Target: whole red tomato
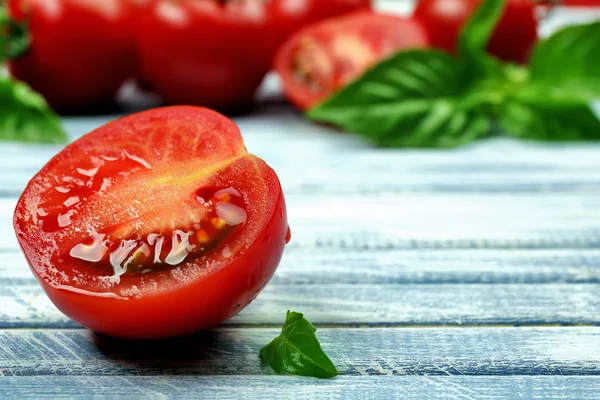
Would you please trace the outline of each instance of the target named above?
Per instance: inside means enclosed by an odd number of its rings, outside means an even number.
[[[488,45],[488,51],[503,60],[517,62],[526,62],[537,39],[537,20],[535,14],[535,3],[531,0],[507,0],[504,13]],[[481,0],[420,0],[415,11],[414,17],[422,21],[427,30],[433,45],[446,50],[452,53],[456,53],[458,36],[462,28],[481,3]]]
[[[143,74],[149,81],[153,89],[169,103],[201,105],[228,111],[246,107],[251,103],[255,92],[269,69],[270,58],[277,41],[270,24],[269,5],[262,0],[247,0],[223,2],[212,0],[159,0],[152,3],[141,15],[138,32],[138,51]]]
[[[9,0],[9,9],[16,20],[28,19],[32,40],[32,46],[25,55],[9,64],[9,68],[13,76],[26,82],[43,95],[52,107],[59,111],[75,111],[110,102],[123,82],[134,73],[135,63],[135,43],[132,22],[133,14],[130,4],[122,0]]]
[[[289,100],[302,109],[307,109],[329,96],[337,90],[354,80],[379,61],[402,49],[429,47],[429,41],[426,32],[418,21],[401,17],[367,12],[360,12],[354,14],[326,20],[307,27],[293,35],[281,48],[276,57],[275,68],[281,78],[285,94]]]
[[[273,3],[275,19],[275,24],[278,25],[279,33],[283,39],[287,38],[293,33],[306,26],[325,19],[359,11],[368,11],[372,10],[372,0],[275,0]]]
[[[178,336],[213,327],[236,314],[254,299],[274,274],[289,236],[284,197],[276,174],[265,162],[247,152],[238,128],[227,118],[211,110],[193,107],[171,107],[144,112],[110,123],[75,141],[49,162],[29,183],[17,205],[14,216],[14,225],[18,240],[31,267],[46,293],[60,310],[77,322],[95,331],[120,337],[151,338]]]

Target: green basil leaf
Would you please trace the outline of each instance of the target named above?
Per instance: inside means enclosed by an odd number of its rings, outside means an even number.
[[[551,86],[578,92],[587,95],[588,99],[595,97],[600,97],[600,21],[589,24],[570,26],[559,31],[537,45],[532,56],[530,68],[531,81],[544,82]]]
[[[506,4],[506,0],[484,0],[473,15],[462,29],[458,39],[458,52],[460,57],[467,62],[470,68],[470,74],[483,77],[501,74],[502,63],[485,51],[496,27],[502,16]]]
[[[59,118],[49,107],[43,97],[34,91],[27,84],[5,77],[0,77],[0,140],[7,140],[29,142],[56,143],[62,143],[67,141],[67,136],[62,128]]]
[[[316,328],[300,313],[288,311],[286,320],[280,336],[275,339],[260,351],[261,357],[278,373],[286,372],[294,375],[309,376],[320,378],[329,378],[337,376],[338,372],[334,365],[323,351],[315,334]]]
[[[531,84],[512,94],[498,109],[498,121],[508,135],[525,139],[552,141],[573,141],[596,140],[600,139],[600,121],[587,100],[581,98],[580,94],[567,90]]]
[[[460,56],[477,56],[485,52],[491,37],[501,17],[505,7],[506,0],[484,0],[477,10],[469,20],[460,33],[458,47]]]
[[[313,120],[330,124],[363,135],[379,146],[402,147],[454,147],[485,136],[489,127],[489,118],[479,106],[486,101],[473,100],[482,93],[467,96],[474,81],[462,62],[442,52],[426,50],[412,50],[400,53],[380,63],[357,80],[341,90],[325,101],[308,111],[307,117]]]

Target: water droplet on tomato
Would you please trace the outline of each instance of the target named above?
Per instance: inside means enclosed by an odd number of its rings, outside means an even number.
[[[285,239],[286,244],[288,244],[291,240],[291,238],[292,236],[290,227],[288,225],[288,227]]]
[[[69,211],[63,214],[59,214],[57,218],[58,226],[59,228],[63,228],[69,226],[71,223],[71,216],[75,214],[75,210],[69,210]]]
[[[270,235],[266,235],[263,239],[263,243],[265,244],[269,244],[272,240],[272,236]]]
[[[124,274],[127,270],[127,266],[125,261],[129,255],[138,245],[138,240],[122,240],[116,250],[110,253],[109,260],[114,272],[115,281],[119,283],[119,277]]]
[[[48,214],[48,213],[45,209],[41,208],[40,207],[37,211],[37,214],[42,217],[47,216]]]
[[[102,184],[99,190],[101,192],[105,191],[111,184],[111,180],[108,178],[103,178]]]
[[[78,168],[76,169],[79,174],[89,177],[91,177],[95,176],[99,169],[99,167],[94,167],[96,168],[88,169]]]
[[[105,240],[106,234],[96,234],[91,237],[93,241],[90,245],[83,244],[79,244],[72,248],[69,254],[73,257],[79,259],[90,262],[98,262],[102,260],[108,250],[108,240]]]
[[[194,245],[190,245],[189,240],[190,233],[187,233],[180,230],[176,230],[172,235],[172,245],[171,250],[165,259],[165,263],[172,265],[177,265],[183,262],[188,255],[193,251],[195,247]]]
[[[236,189],[232,187],[222,189],[218,191],[214,194],[217,199],[222,199],[227,197],[228,196],[233,196],[240,197],[242,196],[240,192]]]
[[[227,225],[234,226],[239,225],[245,222],[247,218],[247,212],[242,208],[230,203],[220,202],[216,204],[216,213],[220,220],[224,221]]]
[[[62,203],[67,207],[69,207],[80,202],[80,198],[77,196],[73,196],[71,197],[70,197]]]
[[[147,169],[151,169],[151,165],[145,160],[141,158],[134,155],[129,154],[126,150],[123,150],[123,153],[128,159],[133,161],[141,165]]]
[[[161,263],[160,257],[162,253],[162,248],[164,240],[164,237],[163,237],[158,234],[154,233],[148,236],[148,243],[152,246],[154,246],[156,242],[154,257],[154,263],[157,264]]]
[[[222,252],[222,256],[226,258],[230,258],[233,254],[230,248],[227,245],[223,248]]]

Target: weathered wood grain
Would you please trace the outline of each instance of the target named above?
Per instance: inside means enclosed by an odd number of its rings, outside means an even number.
[[[600,325],[600,284],[402,284],[398,285],[350,284],[293,285],[273,283],[267,286],[255,301],[238,315],[225,324],[236,326],[281,324],[285,311],[290,309],[306,313],[314,324],[347,326],[368,325],[400,326],[409,325],[485,325],[508,324],[512,325],[557,324],[569,325],[578,324]],[[77,326],[54,307],[38,285],[33,283],[0,286],[0,328],[25,328],[29,327],[66,328]]]
[[[310,147],[305,150],[310,156],[302,153],[302,144],[295,141],[278,144],[267,138],[268,148],[280,148],[286,146],[298,149],[293,158],[284,152],[280,154],[260,154],[277,172],[287,194],[312,194],[321,192],[343,194],[387,192],[406,193],[507,193],[597,192],[600,188],[599,165],[577,164],[577,159],[597,157],[582,150],[580,154],[574,151],[569,152],[565,160],[562,152],[549,152],[560,157],[554,164],[551,159],[535,161],[496,159],[489,160],[459,152],[443,153],[432,155],[421,155],[417,157],[415,153],[394,152],[373,150],[349,152],[340,155],[338,148],[333,154],[315,154]],[[0,164],[0,196],[19,196],[28,181],[57,150],[42,152],[33,152],[31,156],[27,156],[28,150],[16,150],[14,155],[5,154],[4,165]],[[302,173],[298,173],[298,165],[302,165]],[[10,160],[20,155],[21,160]],[[3,152],[4,146],[0,151],[0,158]],[[575,164],[568,162],[571,158]]]
[[[600,381],[597,377],[531,376],[496,377],[457,376],[339,377],[331,380],[291,377],[216,376],[206,377],[171,377],[162,375],[149,377],[126,376],[122,377],[16,377],[0,378],[0,396],[5,399],[74,398],[97,399],[137,399],[141,398],[164,399],[168,398],[195,399],[337,399],[360,400],[383,399],[514,399],[518,398],[529,399],[538,398],[551,399],[597,399],[600,388]]]
[[[325,248],[317,250],[293,247],[288,248],[274,278],[273,283],[306,285],[319,284],[444,284],[470,283],[600,283],[600,249],[543,249],[534,251],[528,250],[497,250],[475,249],[460,250],[434,249],[412,250],[384,249],[362,250]],[[20,285],[34,282],[34,278],[21,251],[0,251],[0,285]]]
[[[591,327],[543,328],[442,328],[318,329],[318,335],[322,345],[342,375],[600,375],[600,328]],[[279,329],[219,329],[188,337],[156,341],[133,341],[100,336],[85,330],[0,330],[0,374],[8,376],[57,375],[90,376],[167,375],[267,375],[274,373],[268,366],[262,365],[258,355],[260,349],[279,334]]]
[[[600,189],[600,161],[597,156],[600,144],[536,144],[507,139],[497,139],[480,142],[453,151],[439,150],[375,150],[363,140],[352,135],[342,134],[330,128],[306,123],[300,115],[285,105],[266,107],[252,115],[236,118],[250,151],[265,159],[279,174],[286,194],[329,193],[397,192],[520,193],[580,191],[597,193]],[[28,181],[61,147],[13,143],[5,143],[0,148],[0,195],[18,197]],[[73,139],[107,122],[117,116],[106,116],[93,118],[68,118],[64,120],[67,131]]]

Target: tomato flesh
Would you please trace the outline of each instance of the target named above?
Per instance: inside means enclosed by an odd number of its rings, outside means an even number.
[[[226,118],[212,111],[191,107],[173,107],[149,111],[113,122],[79,139],[50,161],[29,183],[15,210],[14,224],[19,242],[32,269],[57,307],[74,320],[91,329],[114,336],[152,338],[181,335],[212,327],[236,314],[254,298],[273,275],[289,237],[284,199],[277,176],[263,161],[247,153],[237,127]]]
[[[429,43],[426,33],[418,22],[397,16],[367,13],[356,13],[346,16],[327,20],[302,30],[292,37],[283,45],[276,58],[275,68],[281,77],[285,93],[289,100],[302,109],[307,109],[328,97],[336,91],[354,80],[379,61],[403,49],[428,47]]]

